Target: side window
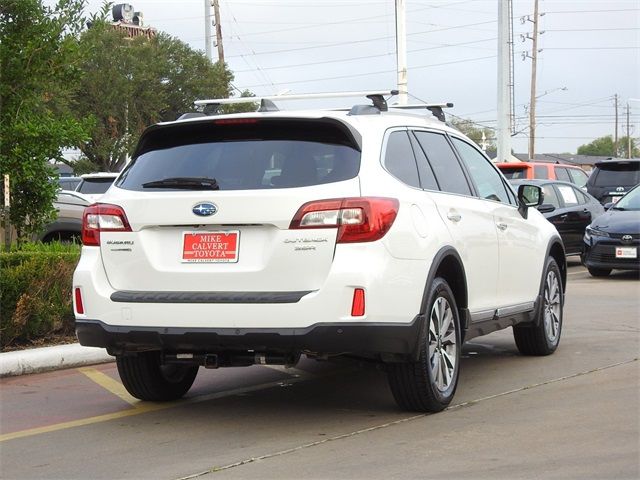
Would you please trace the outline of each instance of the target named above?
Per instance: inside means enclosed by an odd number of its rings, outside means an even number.
[[[566,168],[555,167],[555,171],[556,177],[557,179],[562,181],[571,182],[571,179],[568,172]]]
[[[503,202],[504,203],[510,203],[506,189],[499,174],[482,154],[469,144],[457,138],[451,137],[454,145],[460,154],[477,188],[479,196],[484,199]]]
[[[580,169],[570,169],[568,170],[572,179],[572,183],[576,184],[577,186],[581,188],[585,186],[587,182],[588,178],[587,174],[582,170]]]
[[[537,179],[547,179],[549,178],[548,171],[548,167],[545,165],[534,165],[534,178]]]
[[[414,135],[411,132],[409,135],[416,159],[421,183],[423,189],[434,190],[440,190],[432,168],[427,159],[422,149],[418,143]]]
[[[466,195],[471,195],[471,190],[468,184],[464,173],[453,150],[444,135],[430,132],[420,131],[416,131],[415,135],[434,173],[441,191]]]
[[[577,205],[580,203],[576,194],[579,193],[573,187],[566,185],[558,185],[557,187],[559,191],[563,201],[565,207],[569,207]]]
[[[409,138],[406,131],[397,131],[391,133],[388,138],[384,160],[384,164],[387,170],[395,177],[406,184],[415,187],[420,188],[420,182],[416,162]]]
[[[544,197],[543,204],[549,204],[553,205],[556,209],[560,209],[560,203],[556,191],[552,185],[544,185],[543,188]]]

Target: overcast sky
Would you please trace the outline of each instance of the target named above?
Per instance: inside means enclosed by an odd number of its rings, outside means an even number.
[[[391,89],[396,87],[395,33],[394,0],[220,0],[225,58],[235,76],[234,85],[241,90],[248,89],[257,95]],[[536,153],[575,152],[579,145],[614,132],[614,94],[619,94],[620,136],[626,133],[625,107],[628,101],[631,108],[632,136],[640,137],[640,0],[540,0],[540,29],[538,71],[538,120]],[[450,101],[456,105],[451,113],[495,128],[496,108],[497,0],[407,0],[408,87],[410,95],[429,102]],[[168,33],[204,51],[204,0],[130,0],[136,11],[142,10],[146,24]],[[534,0],[514,0],[515,106],[519,134],[514,137],[513,148],[518,153],[527,151],[528,133],[527,107],[529,103],[531,59],[521,60],[522,52],[531,51],[531,41],[521,41],[520,35],[532,31],[532,23],[519,19],[533,13]],[[102,0],[88,0],[88,11],[97,11]]]

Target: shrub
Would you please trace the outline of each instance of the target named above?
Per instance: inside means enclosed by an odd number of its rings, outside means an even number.
[[[71,335],[74,329],[74,319],[72,305],[72,275],[79,258],[80,249],[78,245],[45,244],[26,244],[17,249],[13,249],[7,252],[0,252],[0,346],[2,350],[10,346],[26,343],[53,335]]]

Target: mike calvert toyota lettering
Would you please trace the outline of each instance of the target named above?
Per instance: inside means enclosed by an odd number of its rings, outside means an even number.
[[[184,237],[183,256],[183,262],[237,262],[238,240],[238,232],[234,231],[232,232],[208,233],[207,234],[197,233],[185,233]]]

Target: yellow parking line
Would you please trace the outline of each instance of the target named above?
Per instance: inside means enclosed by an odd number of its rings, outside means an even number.
[[[140,408],[142,402],[130,395],[122,384],[116,380],[102,372],[94,368],[88,367],[78,368],[78,370],[94,382],[136,408]]]
[[[238,395],[260,390],[282,386],[283,383],[288,385],[307,380],[310,378],[301,376],[254,385],[249,387],[241,388],[194,397],[178,401],[158,403],[144,402],[140,401],[135,407],[118,412],[75,420],[42,427],[38,427],[4,434],[0,434],[0,442],[68,429],[76,427],[89,425],[146,413],[158,411],[177,406],[203,402],[216,399]]]

